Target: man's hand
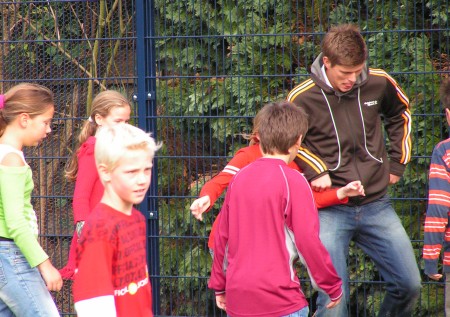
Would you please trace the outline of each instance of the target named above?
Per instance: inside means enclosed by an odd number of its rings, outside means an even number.
[[[192,214],[195,218],[199,220],[203,220],[202,215],[209,207],[211,202],[210,201],[210,197],[208,196],[204,196],[197,199],[191,204],[190,209]]]
[[[313,180],[310,184],[312,189],[313,190],[317,192],[322,192],[331,187],[332,183],[329,175],[328,174],[324,174],[324,175],[318,178]]]
[[[218,307],[219,308],[225,311],[226,311],[226,298],[225,294],[219,294],[221,295],[216,295],[216,303]]]

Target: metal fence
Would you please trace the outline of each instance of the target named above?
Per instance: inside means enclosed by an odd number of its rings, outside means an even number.
[[[148,218],[149,264],[154,296],[154,312],[161,316],[219,316],[212,294],[207,288],[211,259],[207,246],[207,238],[213,221],[220,209],[221,199],[200,223],[190,215],[189,206],[205,182],[219,172],[237,149],[247,144],[240,133],[251,132],[251,119],[264,103],[284,98],[292,87],[308,76],[308,68],[319,51],[320,39],[329,26],[336,23],[353,22],[359,25],[369,47],[369,65],[384,69],[395,77],[410,98],[413,115],[413,157],[401,182],[390,190],[395,206],[412,241],[421,269],[422,223],[426,208],[427,170],[433,145],[448,135],[439,104],[437,90],[441,79],[448,73],[450,50],[448,13],[449,1],[390,0],[368,1],[233,0],[210,1],[204,0],[114,0],[0,1],[2,39],[0,50],[0,89],[4,92],[17,82],[30,81],[46,85],[54,91],[57,99],[53,133],[41,146],[27,150],[26,155],[34,173],[35,187],[33,202],[40,221],[41,241],[56,266],[62,267],[66,260],[73,228],[71,202],[73,187],[63,176],[65,162],[76,145],[76,136],[82,122],[86,118],[92,97],[104,88],[118,89],[134,101],[133,122],[155,134],[165,144],[156,161],[152,188],[140,209]],[[384,285],[371,261],[353,246],[349,259],[351,290],[351,316],[376,316],[382,298]],[[430,281],[423,275],[423,288],[414,316],[443,316],[443,284]],[[66,282],[63,291],[54,295],[62,315],[74,315],[70,281]],[[298,271],[313,311],[315,295],[304,270],[299,266]]]
[[[49,87],[55,94],[55,114],[50,135],[40,147],[28,149],[25,154],[33,172],[35,186],[33,200],[33,204],[39,220],[41,236],[40,241],[56,267],[61,268],[66,264],[73,227],[72,204],[73,184],[64,178],[64,169],[67,159],[75,148],[79,129],[89,113],[89,107],[93,97],[103,89],[107,88],[119,90],[131,98],[136,92],[136,22],[135,15],[136,9],[134,1],[0,1],[2,42],[0,48],[0,89],[3,93],[18,82],[35,82]],[[54,294],[62,315],[75,315],[71,293],[71,281],[66,281],[61,292]],[[138,112],[135,103],[133,113],[136,123]]]

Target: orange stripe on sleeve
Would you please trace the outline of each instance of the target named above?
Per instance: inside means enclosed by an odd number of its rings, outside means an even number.
[[[438,244],[434,244],[436,245],[424,245],[423,252],[423,258],[426,259],[434,260],[439,258],[440,253],[442,246]]]
[[[429,217],[427,216],[425,220],[424,229],[425,232],[445,232],[447,220],[446,218],[434,217]]]
[[[288,95],[286,99],[288,100],[286,101],[292,101],[300,94],[314,86],[315,86],[315,83],[310,79],[308,79],[292,89],[292,90]]]

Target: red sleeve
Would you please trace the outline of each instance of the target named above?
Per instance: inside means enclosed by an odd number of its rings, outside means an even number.
[[[99,186],[99,178],[95,163],[94,152],[94,144],[85,142],[80,148],[80,153],[78,157],[78,171],[75,186],[73,200],[73,210],[75,223],[79,221],[85,221],[93,207],[90,203],[92,198],[99,201],[102,197],[92,197],[95,186]]]
[[[199,197],[202,197],[208,195],[210,198],[211,203],[211,207],[206,211],[209,211],[216,201],[222,194],[227,187],[231,180],[234,176],[239,170],[262,156],[260,149],[258,144],[250,146],[241,149],[237,151],[235,155],[229,162],[221,172],[209,181],[205,183],[200,192]]]
[[[315,200],[316,206],[318,209],[328,207],[333,205],[346,204],[348,201],[348,197],[347,197],[342,200],[340,200],[337,196],[337,188],[334,188],[321,192],[312,191]]]
[[[227,265],[225,255],[226,250],[228,241],[229,230],[228,221],[228,202],[231,191],[230,189],[227,193],[224,203],[220,212],[220,217],[218,217],[217,232],[214,239],[214,254],[212,267],[211,272],[211,277],[208,286],[209,288],[215,290],[219,294],[225,292],[226,286],[226,278],[224,269],[225,269]]]
[[[322,192],[317,192],[313,191],[313,195],[318,209],[323,208],[334,205],[345,204],[348,202],[348,197],[347,197],[342,200],[338,199],[337,194],[337,188],[333,188]],[[287,165],[297,171],[302,172],[298,165],[294,160]]]
[[[287,211],[286,224],[293,231],[297,248],[301,256],[304,260],[313,284],[315,283],[319,288],[329,295],[332,300],[336,300],[342,296],[342,282],[333,265],[328,252],[322,243],[319,237],[319,221],[317,209],[313,201],[312,192],[308,183],[304,177],[297,177],[295,178],[290,178],[289,188],[296,188],[296,194],[291,196],[291,202]]]

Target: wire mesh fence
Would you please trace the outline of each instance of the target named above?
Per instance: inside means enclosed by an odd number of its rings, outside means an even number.
[[[150,262],[156,314],[162,316],[222,316],[207,285],[211,263],[207,242],[212,223],[219,212],[222,200],[217,202],[200,223],[191,216],[189,207],[204,183],[220,171],[238,149],[248,144],[241,134],[251,132],[253,115],[267,102],[284,99],[291,88],[308,77],[309,66],[320,51],[320,40],[330,25],[351,22],[359,25],[368,45],[370,65],[387,71],[396,79],[410,98],[413,117],[413,157],[401,182],[390,190],[395,207],[412,241],[421,268],[422,227],[427,198],[427,172],[433,145],[448,136],[437,94],[440,80],[448,74],[450,50],[448,13],[449,1],[420,1],[416,0],[378,1],[223,0],[219,1],[195,0],[114,0],[0,1],[2,38],[0,50],[0,88],[2,93],[19,81],[37,82],[51,88],[56,98],[56,109],[51,136],[39,147],[26,150],[26,156],[34,174],[35,187],[33,203],[40,222],[40,240],[56,267],[62,267],[66,262],[73,229],[72,203],[73,185],[64,178],[64,165],[76,145],[77,132],[88,113],[93,96],[104,88],[120,90],[134,101],[133,123],[150,128],[164,144],[154,167],[158,176],[148,199],[158,203],[153,207],[142,207],[154,212],[149,218],[149,238],[157,244],[149,243]],[[376,316],[383,297],[384,284],[370,259],[352,245],[349,260],[351,290],[350,311],[352,316]],[[414,316],[443,316],[443,284],[430,281],[423,275],[423,286]],[[67,281],[61,292],[54,295],[62,316],[75,316],[71,294],[71,282]],[[314,312],[316,295],[304,270],[298,266],[303,288]],[[132,96],[149,96],[146,100]]]
[[[33,205],[38,216],[40,228],[40,241],[55,266],[59,268],[63,267],[67,260],[69,246],[74,227],[73,223],[72,206],[73,183],[67,181],[64,176],[64,167],[69,156],[76,147],[78,132],[83,122],[88,117],[90,103],[95,95],[104,88],[119,90],[130,97],[134,93],[135,71],[135,37],[134,2],[130,1],[119,2],[99,1],[0,1],[2,40],[0,50],[0,88],[3,93],[18,82],[35,82],[49,87],[55,93],[55,115],[52,124],[52,133],[39,147],[27,149],[25,153],[28,162],[32,168],[35,185],[33,200]],[[70,281],[66,281],[61,292],[54,294],[62,315],[74,315]]]
[[[413,115],[413,158],[400,184],[390,189],[394,204],[412,241],[418,261],[421,267],[422,228],[423,216],[426,209],[427,172],[432,146],[448,135],[443,122],[437,92],[441,78],[446,76],[449,64],[448,13],[448,2],[444,1],[269,1],[155,1],[155,38],[157,73],[158,134],[167,144],[158,162],[161,262],[161,314],[166,315],[220,315],[206,286],[211,262],[206,241],[212,223],[220,209],[221,199],[216,203],[203,222],[196,221],[189,213],[189,205],[198,194],[203,184],[220,171],[237,150],[248,143],[239,133],[251,133],[251,119],[264,103],[285,98],[289,90],[308,77],[310,66],[320,51],[320,42],[323,35],[332,24],[353,22],[359,25],[369,48],[369,66],[386,70],[397,80],[410,98]],[[351,289],[350,310],[352,316],[376,316],[383,298],[384,284],[372,261],[353,245],[348,259]],[[416,316],[443,316],[443,286],[423,277],[423,288],[415,312]],[[303,287],[314,311],[316,293],[312,289],[304,272],[299,268],[304,283]]]

